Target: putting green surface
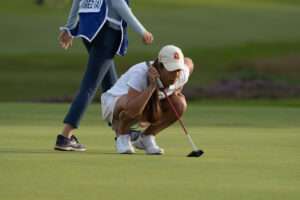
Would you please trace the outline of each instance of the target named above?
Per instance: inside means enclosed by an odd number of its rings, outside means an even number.
[[[87,145],[88,151],[83,153],[67,152],[54,152],[53,148],[56,134],[60,131],[62,119],[68,108],[68,104],[30,104],[0,103],[0,199],[11,200],[51,200],[55,199],[74,200],[97,200],[101,199],[120,200],[134,199],[153,200],[183,199],[196,200],[203,199],[207,200],[224,199],[265,199],[284,199],[295,200],[300,198],[299,186],[300,182],[300,145],[300,107],[287,105],[248,104],[196,103],[191,104],[184,118],[185,123],[196,144],[206,152],[202,158],[188,158],[184,156],[192,150],[178,125],[173,126],[161,133],[157,139],[158,143],[166,150],[166,154],[162,156],[146,156],[141,150],[135,155],[115,155],[113,136],[112,132],[99,117],[99,105],[91,105],[83,120],[81,128],[76,132],[82,143]]]

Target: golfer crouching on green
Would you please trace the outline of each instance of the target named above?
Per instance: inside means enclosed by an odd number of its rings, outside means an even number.
[[[160,79],[164,86],[164,89],[171,100],[180,116],[186,111],[187,105],[185,97],[181,92],[183,87],[187,82],[189,77],[193,70],[193,63],[191,59],[185,58],[180,48],[172,45],[167,45],[160,50],[158,57],[153,61],[140,63],[133,66],[125,73],[120,77],[113,87],[101,95],[102,112],[103,118],[107,121],[112,124],[112,127],[117,134],[116,145],[117,152],[121,154],[131,154],[136,152],[134,148],[143,149],[148,154],[160,155],[164,153],[164,150],[158,146],[155,140],[155,136],[164,129],[168,127],[172,124],[177,121],[176,116],[169,105],[163,93],[157,85],[157,79]],[[130,127],[138,123],[145,128],[137,140],[132,142],[130,138]]]

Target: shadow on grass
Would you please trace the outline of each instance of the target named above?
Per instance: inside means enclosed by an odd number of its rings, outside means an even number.
[[[53,149],[35,149],[17,148],[0,148],[0,155],[11,154],[22,154],[26,155],[33,154],[52,154],[59,155],[57,154],[65,155],[67,154],[72,155],[77,154],[75,155],[84,156],[88,155],[107,156],[105,155],[120,157],[128,156],[133,157],[139,156],[156,157],[186,157],[186,155],[178,155],[170,154],[161,156],[155,155],[146,155],[144,152],[140,151],[134,154],[120,154],[113,152],[97,150],[89,150],[84,152],[68,151],[57,151]]]

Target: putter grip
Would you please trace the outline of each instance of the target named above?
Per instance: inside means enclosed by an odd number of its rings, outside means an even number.
[[[164,86],[162,82],[158,77],[156,80],[159,87],[159,88],[163,89],[161,88],[164,88]]]

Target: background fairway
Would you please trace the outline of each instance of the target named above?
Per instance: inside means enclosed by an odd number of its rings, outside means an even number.
[[[56,152],[52,150],[55,136],[60,130],[60,122],[68,107],[66,104],[27,104],[5,103],[0,104],[0,199],[13,200],[21,199],[26,200],[51,200],[55,199],[74,200],[87,199],[91,200],[108,199],[112,200],[123,199],[167,200],[182,199],[197,200],[202,199],[211,200],[230,199],[234,200],[247,199],[252,200],[261,199],[280,200],[284,199],[295,200],[300,198],[299,186],[300,182],[299,168],[300,164],[299,132],[300,128],[300,109],[298,104],[280,103],[280,104],[264,102],[258,104],[248,103],[214,103],[202,102],[202,104],[191,104],[184,120],[195,141],[206,153],[204,157],[197,159],[184,157],[191,149],[178,126],[173,126],[162,133],[158,139],[159,144],[166,149],[166,156],[145,156],[140,150],[137,155],[125,156],[115,154],[113,136],[111,132],[99,118],[99,105],[92,105],[82,123],[81,129],[77,132],[82,142],[88,146],[88,151],[84,153],[70,153]]]
[[[194,86],[204,85],[223,78],[229,79],[240,78],[246,74],[249,70],[241,68],[235,68],[236,65],[259,59],[280,59],[285,56],[291,55],[297,58],[300,54],[300,26],[296,26],[300,19],[300,5],[298,0],[281,1],[277,0],[266,0],[262,1],[256,0],[166,0],[162,1],[156,0],[149,1],[141,0],[133,2],[133,10],[147,28],[155,34],[155,43],[147,48],[142,44],[138,35],[130,31],[130,47],[127,57],[117,57],[117,63],[119,75],[131,65],[146,59],[152,59],[163,44],[172,43],[179,45],[187,55],[194,59],[196,66],[195,72],[191,78],[189,85]],[[38,7],[23,0],[15,0],[11,1],[0,1],[0,23],[2,28],[0,32],[0,90],[4,95],[0,95],[0,101],[14,101],[38,99],[68,95],[73,95],[78,87],[86,63],[87,55],[79,39],[69,51],[60,50],[57,40],[58,27],[65,23],[70,6],[60,3],[56,4],[48,4],[43,7]],[[300,84],[300,66],[291,67],[288,63],[278,67],[267,66],[269,70],[259,69],[253,73],[255,78],[265,77],[275,80],[283,80],[293,84]]]

